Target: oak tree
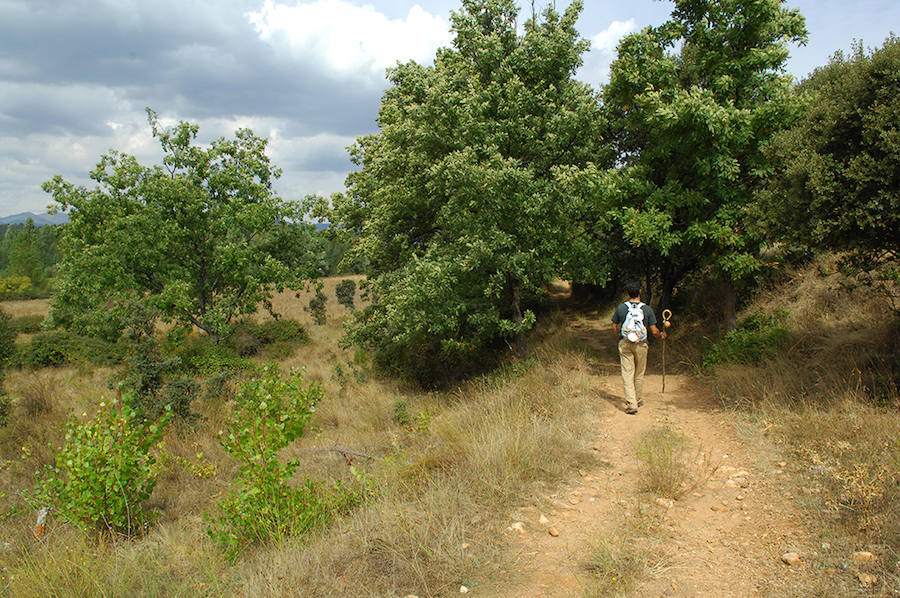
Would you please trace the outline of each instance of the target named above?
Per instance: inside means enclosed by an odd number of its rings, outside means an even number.
[[[70,221],[63,229],[60,241],[59,285],[51,303],[53,322],[88,333],[116,337],[136,304],[156,311],[164,321],[200,328],[216,341],[229,334],[235,318],[255,311],[262,302],[271,312],[271,294],[286,287],[297,288],[313,271],[311,227],[302,223],[299,207],[280,198],[271,187],[280,174],[265,153],[267,141],[242,128],[231,139],[221,138],[204,147],[196,143],[198,125],[182,122],[171,128],[161,128],[156,114],[148,108],[148,121],[165,154],[161,165],[142,166],[135,157],[114,150],[103,156],[91,176],[97,185],[91,189],[74,185],[57,176],[43,185],[53,197],[56,209],[68,211]]]

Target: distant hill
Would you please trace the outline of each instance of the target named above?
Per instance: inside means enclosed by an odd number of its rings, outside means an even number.
[[[0,225],[7,224],[24,224],[28,218],[32,218],[35,226],[51,225],[66,224],[69,220],[68,215],[64,213],[59,213],[52,215],[44,213],[40,214],[36,214],[29,212],[24,212],[0,218]]]

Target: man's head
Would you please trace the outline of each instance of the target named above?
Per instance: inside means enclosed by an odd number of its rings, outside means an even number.
[[[635,281],[630,281],[625,285],[625,289],[630,299],[637,299],[640,295],[641,288],[639,283]]]

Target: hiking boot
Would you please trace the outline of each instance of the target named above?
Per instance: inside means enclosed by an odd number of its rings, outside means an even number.
[[[642,407],[644,404],[644,403],[643,399],[640,399],[637,401],[638,407]]]
[[[638,413],[638,409],[633,407],[628,407],[624,410],[626,414],[633,415]]]

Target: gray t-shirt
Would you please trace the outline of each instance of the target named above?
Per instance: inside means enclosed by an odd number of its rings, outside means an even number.
[[[619,326],[620,336],[621,338],[621,327],[627,317],[628,311],[627,303],[637,304],[640,302],[634,301],[628,301],[619,305],[612,316],[612,322]],[[655,314],[648,304],[643,304],[642,309],[644,314],[644,318],[643,322],[648,331],[648,339],[650,335],[649,331],[651,326],[653,326],[657,324]]]

